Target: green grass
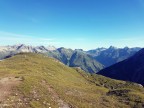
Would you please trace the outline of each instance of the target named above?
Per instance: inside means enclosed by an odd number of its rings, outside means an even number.
[[[91,75],[82,71],[82,70],[67,67],[58,61],[52,58],[50,58],[40,54],[24,53],[23,54],[19,54],[13,57],[0,62],[0,78],[11,76],[18,77],[22,78],[21,84],[13,89],[13,93],[6,98],[2,103],[6,103],[10,105],[9,107],[11,108],[15,107],[19,105],[19,108],[47,108],[51,107],[54,108],[58,108],[59,106],[58,102],[53,98],[54,93],[62,100],[70,106],[76,108],[105,108],[109,107],[118,108],[126,108],[133,107],[137,106],[142,107],[144,100],[143,88],[141,88],[133,84],[122,81],[114,80],[104,77],[97,75]],[[119,96],[122,92],[130,89],[130,91]],[[50,92],[48,89],[50,86],[55,93]],[[6,100],[12,98],[13,102]],[[16,92],[19,95],[14,96]],[[20,102],[17,100],[21,100]]]

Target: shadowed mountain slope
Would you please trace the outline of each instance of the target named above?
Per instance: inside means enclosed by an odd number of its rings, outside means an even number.
[[[78,51],[79,52],[75,52],[72,56],[70,60],[70,62],[69,66],[72,67],[79,67],[87,72],[91,73],[95,73],[99,71],[104,68],[104,66],[95,60],[90,56]]]
[[[143,62],[144,58],[144,49],[142,49],[133,56],[128,59],[127,59],[123,61],[113,65],[109,67],[104,69],[97,73],[111,78],[122,80],[129,81],[130,81],[142,84],[144,85],[144,60]]]

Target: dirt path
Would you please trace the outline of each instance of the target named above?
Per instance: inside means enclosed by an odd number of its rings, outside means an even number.
[[[45,86],[49,89],[48,90],[51,94],[54,101],[58,103],[59,108],[70,108],[70,106],[61,99],[60,98],[59,96],[51,86],[46,83],[45,82]],[[44,84],[44,83],[43,82],[43,84]]]
[[[15,85],[19,84],[21,79],[20,78],[10,77],[6,77],[4,78],[0,78],[0,101],[3,101],[7,96],[11,94],[12,91],[12,87],[17,86]]]

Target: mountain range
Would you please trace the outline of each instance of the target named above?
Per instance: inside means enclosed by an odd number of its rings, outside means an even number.
[[[52,46],[45,47],[43,46],[36,46],[38,47],[29,46],[22,44],[17,44],[19,45],[8,46],[10,45],[6,46],[0,46],[0,58],[1,60],[7,58],[5,57],[11,56],[18,53],[22,52],[26,52],[39,53],[44,53],[48,51],[55,50],[56,50],[56,48]]]
[[[56,48],[52,46],[47,47],[43,46],[36,46],[38,47],[23,45],[25,44],[19,44],[21,45],[6,46],[0,47],[0,59],[4,59],[12,56],[18,53],[25,52],[37,53],[41,53],[54,58],[58,59],[58,60],[66,65],[70,66],[71,67],[78,67],[86,71],[86,72],[95,73],[99,71],[105,67],[100,63],[98,62],[89,55],[79,50],[75,50],[63,48],[64,47],[58,48]]]
[[[140,84],[144,85],[144,60],[143,62],[144,58],[144,49],[141,49],[141,50],[131,57],[125,60],[115,64],[109,67],[104,69],[99,72],[98,73],[98,74],[112,78],[120,80],[135,82]]]
[[[43,46],[39,46],[33,47],[35,46],[30,46],[22,44],[18,44],[20,45],[6,46],[1,46],[0,49],[0,58],[1,60],[22,52],[23,52],[42,53],[48,56],[55,58],[66,65],[70,66],[71,67],[78,67],[87,72],[92,73],[96,73],[100,71],[102,69],[116,63],[128,58],[135,54],[135,53],[141,49],[141,48],[136,47],[134,48],[127,48],[129,47],[121,48],[117,48],[112,46],[108,48],[98,48],[94,50],[84,51],[81,49],[74,49],[76,50],[68,49],[63,47],[59,48],[55,48],[54,46],[49,46],[47,47]]]
[[[98,48],[94,50],[90,50],[86,52],[88,54],[92,56],[93,56],[93,58],[102,64],[106,67],[110,66],[114,64],[124,60],[130,57],[140,50],[142,48],[137,47],[131,48],[126,47],[122,48],[118,48],[111,46],[108,48]]]
[[[78,67],[87,72],[91,73],[95,73],[99,71],[105,67],[100,63],[98,62],[94,59],[93,58],[93,57],[87,54],[82,51],[78,50],[75,50],[63,48],[58,48],[58,49],[53,51],[49,51],[46,53],[45,54],[49,56],[57,59],[66,65],[70,66],[71,67]]]

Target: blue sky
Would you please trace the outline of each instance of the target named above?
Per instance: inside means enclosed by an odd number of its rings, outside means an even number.
[[[81,48],[86,50],[89,49],[94,49],[98,47],[108,47],[111,45],[118,47],[122,47],[126,46],[133,47],[144,47],[144,0],[0,0],[0,41],[1,39],[0,45],[9,45],[18,44],[22,43],[35,46],[38,45],[53,45],[57,47],[63,47],[75,49],[76,48]]]

